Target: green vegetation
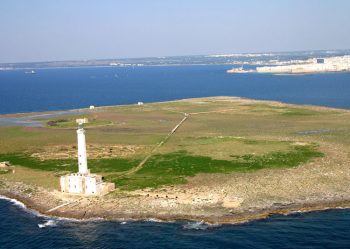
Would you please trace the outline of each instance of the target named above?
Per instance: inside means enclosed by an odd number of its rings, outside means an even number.
[[[92,172],[100,172],[111,173],[106,176],[106,180],[115,182],[118,187],[125,190],[131,190],[140,189],[148,187],[154,188],[165,185],[172,185],[186,182],[186,177],[195,175],[199,173],[216,173],[247,172],[267,168],[279,168],[296,166],[306,162],[312,158],[319,157],[323,155],[315,146],[291,146],[290,151],[280,152],[271,152],[264,155],[232,155],[230,160],[222,160],[214,159],[210,157],[190,154],[186,151],[180,151],[163,154],[156,154],[149,159],[143,168],[132,175],[120,178],[120,173],[128,170],[137,165],[141,161],[138,159],[122,159],[118,158],[89,160],[89,167]],[[76,160],[71,159],[67,160],[45,160],[41,161],[25,154],[0,154],[0,161],[9,161],[14,165],[18,165],[37,170],[63,172],[75,172],[78,170]]]
[[[323,114],[320,112],[308,109],[300,108],[295,108],[289,107],[291,108],[285,108],[283,111],[282,115],[289,116],[307,116],[318,115]]]
[[[58,188],[58,176],[68,172],[77,172],[77,162],[72,153],[57,150],[57,148],[72,148],[76,147],[75,119],[87,117],[91,123],[86,124],[86,141],[91,159],[88,163],[92,172],[103,174],[108,181],[114,181],[118,187],[126,190],[177,184],[192,180],[188,177],[203,173],[249,172],[261,169],[291,167],[302,164],[323,154],[312,144],[322,144],[322,152],[328,154],[333,145],[347,152],[350,150],[350,111],[340,110],[249,100],[226,97],[220,98],[206,98],[148,104],[141,106],[134,105],[99,108],[90,113],[85,114],[50,117],[40,120],[46,123],[46,127],[0,126],[0,161],[9,161],[14,165],[21,165],[25,167],[17,167],[14,174],[0,175],[4,178],[54,189]],[[184,116],[184,112],[192,114],[183,124],[156,152],[138,172],[125,174],[129,170],[137,166],[142,159],[167,135]],[[120,158],[108,158],[104,155],[97,155],[100,151],[89,151],[98,147],[102,151],[114,145],[120,146]],[[52,158],[42,161],[30,156],[34,154],[42,158]],[[307,133],[307,131],[328,130],[332,132]],[[73,157],[67,160],[54,159]]]
[[[29,168],[38,170],[49,171],[55,171],[76,172],[78,169],[77,165],[77,161],[73,159],[61,160],[39,160],[28,155],[24,154],[16,153],[18,154],[0,154],[0,161],[9,161],[13,165],[18,165]],[[99,159],[89,160],[89,169],[91,169],[91,172],[120,172],[125,171],[133,167],[138,164],[141,160],[134,159],[134,160],[118,158],[114,158],[110,159]]]
[[[0,169],[0,176],[2,174],[6,174],[10,172],[8,169]]]
[[[88,164],[92,172],[121,172],[126,171],[136,166],[140,163],[141,159],[130,159],[116,158],[113,158],[109,159],[99,159],[89,160]]]
[[[251,154],[258,155],[262,155],[270,152],[279,151],[286,151],[290,149],[291,141],[285,141],[247,138],[232,136],[200,136],[198,137],[192,136],[186,137],[178,137],[170,139],[164,147],[158,150],[158,152],[163,154],[181,150],[184,150],[191,154],[211,157],[214,159],[231,160],[230,154],[241,155]]]
[[[29,168],[33,169],[49,171],[77,171],[76,160],[49,160],[41,161],[35,158],[29,156],[29,155],[17,153],[12,153],[14,154],[0,154],[0,161],[8,161],[13,165],[18,165]]]
[[[290,151],[284,152],[273,152],[262,155],[249,155],[238,156],[232,155],[232,160],[219,160],[204,156],[192,155],[185,151],[181,151],[165,154],[158,154],[151,157],[144,167],[133,175],[119,179],[117,175],[111,175],[106,178],[110,181],[114,181],[118,187],[122,189],[131,190],[149,187],[153,188],[165,185],[170,185],[182,183],[186,181],[185,177],[193,176],[199,173],[219,173],[242,172],[247,172],[267,168],[280,168],[297,166],[306,162],[313,158],[323,156],[323,154],[317,150],[316,146],[292,146]]]
[[[46,122],[46,124],[48,127],[59,128],[74,128],[77,126],[76,121],[75,119],[66,119],[62,118],[60,119],[50,120]],[[89,127],[104,126],[113,124],[113,122],[106,120],[93,119],[89,119],[89,122],[85,124],[85,127]]]
[[[310,116],[324,114],[326,113],[324,112],[318,111],[308,108],[293,107],[287,106],[279,106],[264,104],[252,104],[248,105],[243,105],[249,107],[255,112],[270,112],[286,116]],[[339,112],[330,111],[325,112],[329,114],[336,114]]]

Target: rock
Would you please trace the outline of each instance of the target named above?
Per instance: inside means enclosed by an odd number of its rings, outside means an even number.
[[[232,199],[232,197],[230,198],[225,198],[222,203],[222,207],[231,209],[233,208],[237,208],[241,206],[241,204],[243,201],[242,199],[234,197]]]

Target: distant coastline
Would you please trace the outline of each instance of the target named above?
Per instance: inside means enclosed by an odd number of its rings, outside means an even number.
[[[68,68],[91,67],[132,67],[155,66],[174,66],[197,65],[254,65],[258,66],[269,65],[285,65],[288,61],[299,62],[316,56],[321,57],[342,56],[350,54],[350,50],[334,50],[330,51],[326,50],[320,51],[311,51],[289,52],[259,53],[240,53],[230,54],[208,55],[171,56],[161,57],[129,58],[96,59],[84,60],[74,60],[31,62],[0,63],[0,71],[20,69],[28,70],[48,68]]]

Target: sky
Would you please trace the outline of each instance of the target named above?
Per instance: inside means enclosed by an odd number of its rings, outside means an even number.
[[[19,62],[65,60],[76,60],[163,56],[193,55],[236,53],[292,51],[346,49],[350,49],[350,0],[344,0],[59,0],[55,1],[41,0],[0,0],[0,62]]]

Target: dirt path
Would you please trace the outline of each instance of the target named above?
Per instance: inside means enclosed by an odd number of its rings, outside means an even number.
[[[159,142],[144,159],[135,167],[125,172],[124,174],[120,175],[120,177],[124,177],[124,176],[132,174],[140,170],[149,159],[158,149],[159,148],[164,145],[167,141],[181,126],[189,117],[190,115],[186,113],[183,113],[184,115],[183,119],[168,133],[164,139]]]
[[[159,142],[143,160],[135,167],[127,171],[119,176],[119,178],[125,176],[130,175],[140,170],[144,165],[158,149],[159,148],[164,145],[167,141],[181,126],[191,115],[196,115],[212,113],[223,113],[229,111],[236,110],[233,108],[228,108],[230,109],[219,110],[204,112],[195,112],[191,113],[179,112],[167,109],[165,110],[172,112],[180,113],[184,115],[184,118],[168,133],[164,139]]]
[[[184,114],[184,118],[168,133],[164,139],[159,142],[143,160],[136,166],[122,174],[118,177],[124,177],[124,176],[132,174],[140,170],[144,165],[157,150],[167,142],[167,141],[181,126],[191,115],[197,115],[213,113],[223,113],[235,110],[235,108],[229,108],[227,109],[210,111],[202,112],[194,112],[190,113],[180,112],[168,109],[165,110],[172,112]]]
[[[74,201],[72,202],[67,202],[63,204],[57,206],[46,211],[46,213],[49,213],[56,210],[60,208],[76,202],[78,201]]]

